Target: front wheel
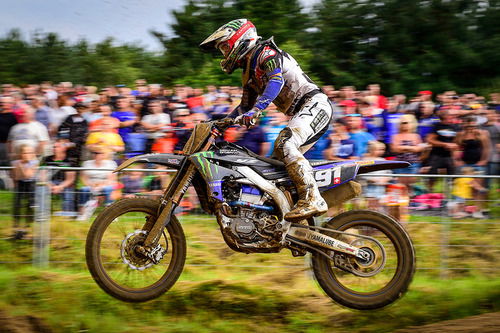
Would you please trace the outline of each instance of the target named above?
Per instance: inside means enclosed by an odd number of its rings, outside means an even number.
[[[159,243],[164,257],[156,264],[136,251],[144,243],[148,230],[142,230],[147,221],[156,218],[159,205],[157,201],[143,198],[128,198],[116,202],[101,212],[92,225],[89,231],[86,242],[86,259],[89,270],[96,283],[106,292],[112,296],[121,300],[131,302],[143,302],[160,296],[173,286],[182,272],[186,256],[186,242],[182,228],[177,219],[172,214],[172,219],[162,233]]]
[[[373,261],[369,263],[364,263],[353,257],[344,256],[347,263],[356,268],[357,276],[336,267],[333,261],[318,253],[313,253],[312,260],[312,265],[315,276],[322,289],[336,302],[347,307],[362,310],[376,309],[386,306],[401,297],[406,291],[411,281],[415,271],[415,255],[413,246],[410,238],[402,226],[394,219],[386,215],[372,211],[359,210],[346,212],[336,216],[322,226],[326,228],[345,232],[352,235],[345,235],[333,232],[321,231],[322,233],[358,247],[372,252]],[[362,235],[374,238],[383,246],[383,250],[373,245],[371,241],[353,236]]]

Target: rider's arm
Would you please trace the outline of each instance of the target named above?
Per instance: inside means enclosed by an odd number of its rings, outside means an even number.
[[[268,79],[268,83],[261,96],[260,95],[255,104],[255,108],[262,110],[266,109],[268,106],[279,94],[284,85],[284,79],[282,74],[280,54],[271,49],[267,51],[265,49],[263,54],[271,54],[271,55],[263,59],[261,64],[259,65],[261,69],[265,71],[265,74]],[[268,53],[273,52],[275,53]]]

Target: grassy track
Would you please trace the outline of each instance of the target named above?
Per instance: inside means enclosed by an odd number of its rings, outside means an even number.
[[[127,304],[111,298],[98,288],[85,269],[83,247],[89,223],[54,218],[51,227],[50,267],[42,270],[32,268],[30,264],[0,264],[0,308],[11,317],[30,315],[40,319],[55,332],[129,332],[137,330],[155,332],[241,332],[261,330],[265,327],[266,332],[349,332],[389,332],[398,328],[500,310],[500,279],[493,269],[500,258],[498,245],[499,227],[495,225],[468,224],[458,225],[442,225],[439,219],[425,218],[412,218],[414,222],[430,222],[423,224],[409,224],[408,228],[417,248],[418,266],[426,269],[418,271],[408,293],[397,303],[382,310],[371,312],[350,311],[333,303],[322,292],[311,277],[307,258],[292,258],[288,250],[278,254],[257,254],[247,255],[230,251],[223,242],[215,220],[205,216],[191,216],[180,219],[188,237],[188,257],[185,270],[172,290],[158,299],[144,304]],[[32,253],[31,240],[16,241],[0,240],[0,261],[30,261]],[[439,280],[439,270],[432,269],[443,264],[441,257],[443,235],[447,235],[450,244],[477,244],[472,248],[452,247],[447,249],[447,265],[464,269],[450,271],[447,280]],[[9,234],[10,226],[7,219],[0,228],[0,238]],[[470,267],[484,268],[479,270]]]

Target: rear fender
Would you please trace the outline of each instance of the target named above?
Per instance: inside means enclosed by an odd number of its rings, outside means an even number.
[[[320,191],[324,191],[328,189],[333,188],[350,181],[356,178],[356,175],[376,171],[390,169],[404,168],[410,165],[408,162],[398,161],[390,161],[384,160],[380,161],[376,160],[363,160],[361,161],[347,161],[321,165],[313,168],[314,172],[314,176]]]
[[[156,154],[149,154],[139,155],[129,159],[125,161],[113,171],[118,172],[126,168],[134,163],[150,163],[157,164],[169,167],[173,169],[179,169],[183,161],[186,157],[184,155],[164,153],[160,153]]]

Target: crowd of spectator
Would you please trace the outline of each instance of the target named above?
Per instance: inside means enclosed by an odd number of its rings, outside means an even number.
[[[30,192],[34,175],[27,171],[41,165],[64,166],[80,166],[105,169],[115,167],[117,162],[135,155],[152,152],[169,153],[182,149],[195,125],[206,120],[222,118],[239,104],[242,94],[242,88],[227,86],[211,86],[201,89],[178,85],[168,88],[139,79],[132,88],[124,85],[109,86],[101,89],[92,86],[74,85],[70,82],[33,84],[22,87],[3,83],[0,93],[0,166],[15,166],[14,181],[17,192]],[[351,86],[336,89],[332,86],[321,87],[332,103],[334,111],[330,129],[305,155],[310,159],[346,160],[355,159],[394,159],[412,162],[411,166],[396,173],[441,173],[456,174],[465,169],[467,173],[498,175],[500,162],[500,94],[492,94],[487,98],[471,93],[459,94],[453,90],[440,93],[421,91],[410,97],[400,94],[389,97],[382,95],[379,84],[371,84],[363,91]],[[92,194],[100,194],[107,203],[117,197],[139,191],[158,191],[166,181],[153,175],[146,185],[140,175],[128,175],[123,179],[116,179],[114,175],[105,171],[92,170],[80,172],[63,172],[52,174],[49,180],[51,191],[64,197],[63,212],[75,212],[92,202]],[[269,157],[272,153],[274,140],[288,121],[288,116],[278,112],[272,103],[258,125],[252,128],[234,127],[226,132],[225,139],[244,146],[258,154]],[[461,183],[471,187],[473,191],[459,191],[464,197],[456,196],[458,202],[474,198],[484,198],[486,183]],[[369,181],[366,192],[370,197],[379,198],[388,180]],[[414,178],[407,178],[401,181],[412,196]],[[15,199],[17,208],[24,197],[20,196]],[[19,210],[15,210],[15,220],[20,222]],[[483,212],[479,208],[474,215],[479,218]],[[78,201],[73,194],[77,187],[79,191]]]

